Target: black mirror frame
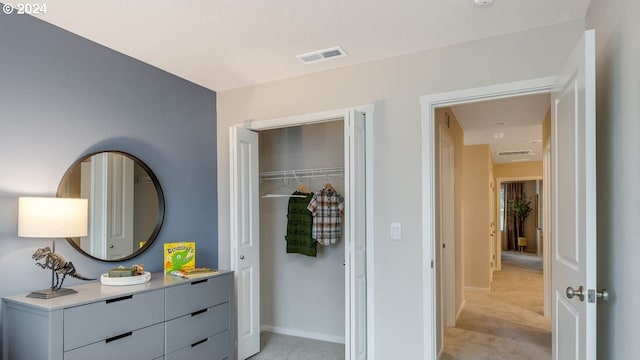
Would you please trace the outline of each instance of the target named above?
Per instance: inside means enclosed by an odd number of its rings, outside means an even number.
[[[68,180],[73,169],[88,158],[98,154],[108,152],[123,155],[133,160],[135,164],[139,166],[146,171],[152,181],[158,197],[158,220],[154,229],[149,237],[146,241],[144,246],[139,249],[128,256],[113,260],[98,258],[82,250],[71,238],[67,238],[68,243],[72,245],[77,251],[86,256],[93,259],[104,262],[119,262],[131,259],[141,254],[149,248],[156,239],[163,225],[165,212],[165,203],[163,190],[156,176],[150,168],[141,160],[135,156],[125,152],[116,150],[104,150],[86,154],[74,162],[67,170],[59,183],[56,197],[62,197],[64,185]]]

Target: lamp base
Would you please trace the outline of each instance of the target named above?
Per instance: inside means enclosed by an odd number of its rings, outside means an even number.
[[[62,288],[57,290],[53,290],[51,288],[45,289],[32,292],[25,297],[44,299],[48,299],[77,293],[77,291],[69,288]]]

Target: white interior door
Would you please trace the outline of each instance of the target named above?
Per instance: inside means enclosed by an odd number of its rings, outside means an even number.
[[[493,281],[493,273],[496,269],[497,249],[497,208],[496,203],[497,191],[497,187],[494,178],[493,171],[490,174],[490,211],[489,234],[490,249],[491,265],[491,281]]]
[[[237,312],[237,336],[238,360],[244,360],[260,351],[260,287],[259,218],[258,165],[258,134],[252,131],[237,127],[230,127],[230,156],[231,178],[230,182],[231,198],[231,208],[233,212],[230,217],[231,223],[231,259],[230,264],[235,273]]]
[[[441,253],[440,257],[442,265],[440,281],[442,289],[442,297],[443,319],[445,327],[455,327],[456,317],[456,308],[455,290],[456,286],[455,275],[455,243],[454,239],[455,235],[454,226],[455,217],[454,208],[454,144],[450,137],[440,128],[440,135],[440,228],[440,233],[441,237],[439,246]]]
[[[554,250],[552,266],[554,294],[553,303],[553,360],[596,360],[596,224],[595,141],[595,36],[592,30],[586,32],[564,67],[551,96],[552,109],[552,222]],[[569,292],[570,288],[575,289],[573,297]]]
[[[134,164],[132,160],[120,155],[103,153],[93,156],[91,162],[82,162],[81,167],[81,197],[89,199],[89,219],[90,223],[88,236],[81,238],[80,243],[81,248],[92,253],[96,257],[108,259],[121,258],[133,252],[134,192]]]
[[[550,142],[545,145],[543,152],[543,185],[544,183],[542,206],[542,233],[543,239],[542,244],[544,295],[544,316],[551,317],[552,299],[553,289],[551,275],[552,271],[551,266],[551,246],[550,248],[551,238],[550,226],[551,220],[550,210],[551,198],[550,180],[551,174],[551,157]]]
[[[134,164],[133,160],[118,154],[106,154],[107,158],[107,181],[106,194],[107,198],[106,225],[106,251],[108,259],[119,259],[125,257],[133,252],[134,209]]]
[[[346,294],[345,309],[346,313],[345,326],[345,332],[349,338],[345,343],[345,354],[348,359],[357,360],[367,360],[367,337],[366,296],[367,292],[366,277],[366,189],[365,176],[366,170],[365,163],[365,116],[358,111],[350,110],[349,115],[349,121],[345,121],[345,144],[348,144],[349,150],[345,154],[345,171],[348,177],[345,181],[348,187],[345,201],[347,218],[345,223],[349,241],[348,250],[345,254],[346,276]]]

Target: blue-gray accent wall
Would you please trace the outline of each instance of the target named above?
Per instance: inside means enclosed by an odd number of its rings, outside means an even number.
[[[218,262],[217,243],[216,93],[154,67],[29,16],[0,14],[0,179],[0,296],[45,288],[50,284],[50,274],[35,266],[31,256],[38,247],[50,246],[50,240],[21,238],[17,236],[17,196],[55,196],[59,181],[70,165],[85,154],[101,150],[121,150],[132,154],[145,162],[156,174],[164,190],[166,205],[165,221],[157,240],[143,255],[122,263],[107,263],[84,257],[63,240],[56,241],[56,250],[74,263],[79,272],[86,276],[95,277],[118,265],[144,264],[146,269],[153,272],[162,270],[163,242],[196,241],[197,266],[216,267]],[[78,284],[76,279],[68,279],[64,285]]]

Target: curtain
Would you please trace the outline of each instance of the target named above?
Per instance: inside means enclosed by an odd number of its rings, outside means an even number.
[[[511,182],[503,184],[504,188],[504,217],[505,215],[504,226],[502,233],[502,250],[517,250],[516,225],[516,220],[511,210],[511,205],[516,198],[522,196],[523,192],[523,182]]]

